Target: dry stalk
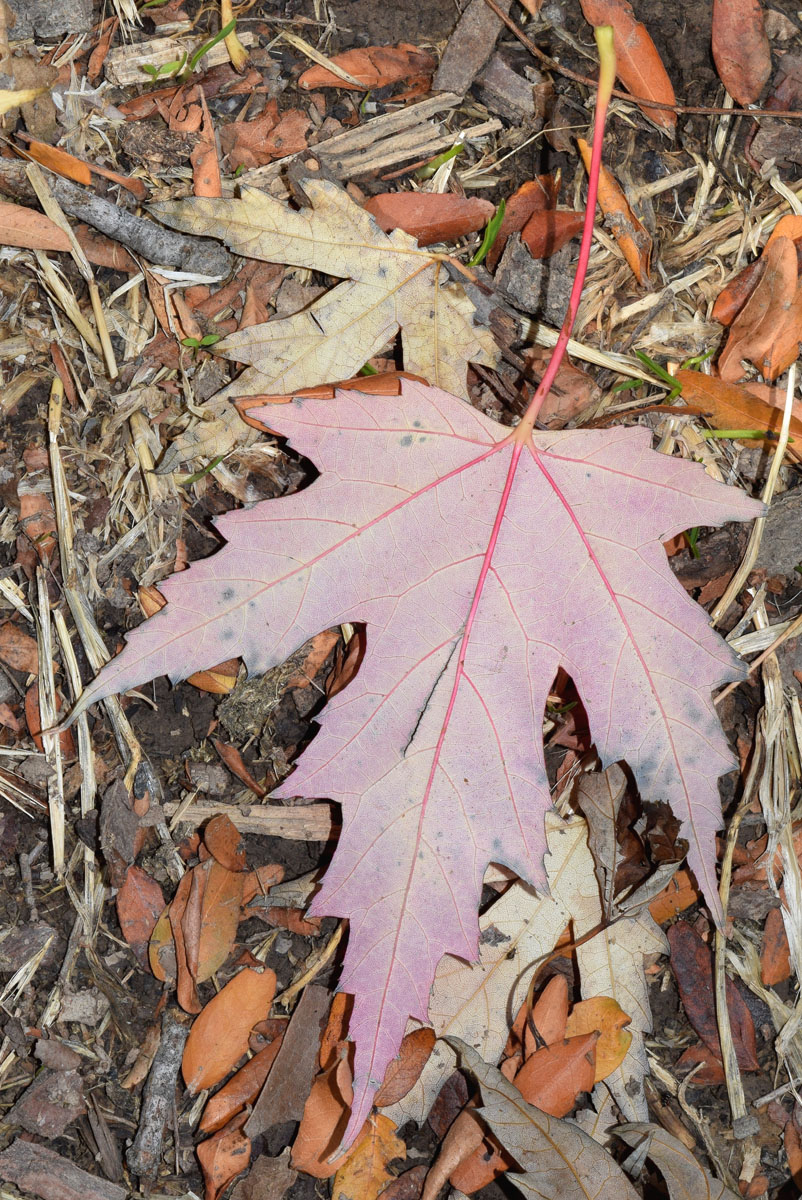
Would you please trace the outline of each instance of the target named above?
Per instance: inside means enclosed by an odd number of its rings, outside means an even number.
[[[42,733],[42,743],[46,759],[51,771],[47,781],[47,785],[53,865],[55,873],[61,878],[64,872],[65,826],[65,810],[61,745],[59,735],[48,731],[55,726],[57,718],[56,690],[53,667],[53,645],[50,608],[45,569],[39,564],[36,571],[37,640],[39,665],[39,709]]]

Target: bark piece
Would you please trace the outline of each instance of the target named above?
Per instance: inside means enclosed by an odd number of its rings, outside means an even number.
[[[167,1009],[162,1020],[162,1037],[151,1068],[145,1088],[137,1134],[126,1154],[126,1161],[130,1172],[143,1180],[155,1179],[162,1157],[164,1130],[173,1107],[176,1085],[185,1043],[189,1033],[189,1017],[175,1009]]]
[[[246,1134],[253,1139],[273,1125],[292,1120],[300,1120],[315,1071],[319,1045],[318,1031],[328,1015],[330,996],[326,988],[313,984],[307,986],[294,1012],[269,1075],[245,1128]]]
[[[14,23],[9,22],[9,40],[13,42],[31,39],[44,39],[59,38],[66,33],[88,33],[92,26],[92,0],[6,0],[14,18]]]
[[[17,1138],[0,1156],[0,1178],[15,1184],[21,1189],[46,1200],[126,1200],[128,1193],[126,1189],[108,1181],[90,1174],[46,1147]]]
[[[462,14],[450,38],[432,84],[432,91],[451,91],[464,94],[489,58],[502,27],[502,22],[483,0],[471,0]],[[499,7],[507,14],[510,9],[512,0],[500,0]]]
[[[83,1081],[76,1070],[56,1071],[46,1069],[40,1073],[25,1090],[5,1118],[8,1124],[24,1129],[29,1133],[49,1139],[60,1137],[71,1123],[87,1112],[83,1092]]]

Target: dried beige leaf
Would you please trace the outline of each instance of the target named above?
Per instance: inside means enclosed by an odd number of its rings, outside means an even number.
[[[487,1064],[469,1047],[453,1038],[452,1043],[459,1054],[462,1065],[468,1068],[480,1084],[482,1104],[477,1111],[502,1145],[515,1159],[525,1173],[508,1172],[507,1179],[531,1200],[617,1200],[636,1200],[637,1194],[617,1163],[604,1149],[573,1122],[552,1117],[525,1102],[513,1084],[506,1080],[498,1069]]]
[[[616,1127],[615,1132],[626,1144],[634,1148],[641,1146],[645,1137],[650,1140],[645,1154],[658,1168],[665,1180],[671,1200],[694,1200],[698,1197],[708,1200],[736,1200],[736,1193],[717,1180],[697,1162],[687,1147],[660,1126],[646,1122],[637,1122]]]
[[[228,426],[232,446],[245,429],[227,401],[233,397],[290,393],[318,383],[351,378],[401,330],[405,369],[457,396],[466,397],[467,363],[495,364],[498,350],[489,331],[473,324],[474,308],[460,284],[451,280],[445,262],[418,247],[416,240],[399,230],[383,234],[371,217],[332,182],[315,180],[303,183],[312,207],[296,211],[258,189],[244,188],[240,199],[188,199],[151,205],[151,211],[166,224],[190,234],[222,238],[233,252],[254,258],[317,270],[343,280],[305,309],[290,316],[240,330],[218,343],[215,349],[228,358],[248,365],[245,372],[204,407],[204,413]],[[221,452],[220,427],[215,427],[216,454]]]

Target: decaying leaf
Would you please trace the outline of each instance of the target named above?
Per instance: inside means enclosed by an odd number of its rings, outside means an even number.
[[[772,67],[769,41],[764,28],[765,14],[761,0],[713,0],[712,51],[717,71],[728,92],[739,106],[756,103],[770,77]]]
[[[477,1111],[524,1173],[509,1172],[508,1179],[530,1200],[637,1200],[637,1194],[613,1158],[596,1142],[574,1123],[549,1116],[523,1100],[513,1085],[494,1067],[488,1065],[468,1046],[453,1038],[453,1044],[463,1063],[477,1079],[482,1092],[482,1105]]]
[[[644,1139],[648,1139],[647,1157],[653,1161],[665,1179],[671,1200],[696,1200],[703,1197],[707,1200],[737,1200],[737,1195],[717,1180],[697,1162],[686,1146],[660,1126],[646,1122],[625,1124],[615,1127],[615,1134],[633,1148],[640,1147]]]
[[[719,358],[719,373],[725,382],[734,383],[743,376],[742,360],[746,359],[754,364],[765,378],[773,381],[798,357],[800,340],[802,336],[802,288],[799,284],[796,246],[790,238],[780,237],[767,244],[763,256],[766,261],[766,267],[753,292],[732,323],[727,342]]]
[[[595,1030],[600,1036],[596,1046],[596,1069],[594,1083],[601,1081],[621,1066],[632,1041],[632,1033],[626,1027],[630,1022],[629,1016],[621,1010],[620,1005],[610,997],[597,996],[590,999],[581,1001],[574,1006],[567,1020],[566,1037],[570,1039]]]
[[[232,1180],[250,1165],[251,1143],[241,1127],[245,1119],[244,1113],[233,1119],[228,1126],[197,1145],[196,1152],[203,1172],[205,1188],[204,1200],[216,1200]]]
[[[622,189],[610,171],[602,163],[599,174],[598,201],[605,217],[605,223],[610,229],[639,284],[643,286],[648,282],[649,268],[652,244],[649,234],[633,212]],[[578,137],[577,142],[586,170],[590,172],[591,146],[583,139]]]
[[[782,421],[783,409],[767,403],[747,386],[726,382],[718,377],[705,375],[700,372],[680,369],[676,374],[677,381],[682,385],[682,394],[687,403],[696,407],[706,416],[713,428],[750,432],[764,431],[778,434]],[[790,429],[791,437],[802,445],[802,403],[794,401]]]
[[[661,542],[686,528],[760,515],[762,505],[710,479],[699,465],[652,452],[646,428],[539,432],[524,440],[443,391],[404,381],[400,398],[341,393],[331,402],[304,400],[259,411],[322,471],[310,488],[219,519],[228,546],[163,584],[169,605],[132,634],[125,649],[83,693],[80,707],[166,671],[176,680],[225,652],[239,652],[252,672],[266,671],[319,630],[356,619],[367,625],[367,652],[356,679],[328,705],[318,733],[278,796],[329,796],[343,805],[343,831],[311,915],[348,915],[351,924],[341,986],[356,997],[349,1031],[356,1044],[355,1101],[347,1137],[360,1132],[389,1061],[397,1054],[410,1015],[425,1023],[433,975],[444,953],[474,960],[478,949],[475,915],[487,863],[499,862],[536,886],[544,884],[544,815],[552,803],[542,750],[542,715],[553,678],[562,662],[577,684],[601,758],[609,762],[625,758],[644,792],[671,803],[689,845],[689,860],[711,909],[720,918],[713,835],[721,820],[717,778],[734,764],[710,697],[713,686],[742,675],[742,666],[671,573]],[[620,998],[615,980],[591,993],[612,995],[636,1021],[630,996]],[[586,871],[597,912],[600,904],[592,863]],[[582,932],[599,921],[587,907]],[[561,571],[554,571],[551,549],[560,548]]]
[[[629,0],[580,0],[583,13],[588,22],[595,27],[607,24],[613,26],[617,76],[626,88],[635,95],[652,101],[670,105],[675,103],[674,90],[661,58],[646,27],[636,19]],[[669,109],[645,107],[641,110],[653,122],[672,136],[676,125],[676,114]]]
[[[498,352],[489,331],[473,324],[474,309],[460,284],[451,281],[446,265],[418,247],[414,239],[400,230],[387,234],[337,186],[326,181],[310,181],[303,185],[313,207],[295,211],[261,191],[243,188],[242,199],[200,200],[194,199],[151,206],[155,214],[167,224],[192,234],[221,237],[233,251],[255,258],[319,270],[344,280],[298,314],[236,332],[216,345],[215,351],[250,366],[242,375],[205,406],[204,413],[223,423],[224,430],[215,429],[214,454],[221,454],[228,431],[230,447],[243,431],[229,398],[293,392],[322,381],[351,378],[401,330],[405,369],[456,395],[466,396],[466,370],[471,361],[493,366]],[[193,437],[176,443],[162,469],[173,470],[182,455],[205,453],[203,421]]]
[[[344,1163],[337,1171],[332,1186],[332,1200],[376,1200],[393,1178],[387,1168],[392,1159],[406,1159],[406,1145],[396,1134],[396,1127],[385,1115],[378,1114],[369,1118],[365,1132]]]
[[[116,897],[117,916],[123,935],[143,966],[148,963],[148,945],[160,916],[164,909],[164,898],[159,883],[138,866],[128,866],[125,880]]]
[[[352,77],[360,87],[373,89],[383,87],[417,75],[432,74],[437,64],[431,55],[415,46],[407,43],[400,43],[395,46],[375,46],[357,47],[335,56],[331,61]],[[356,86],[321,65],[316,65],[304,72],[299,79],[299,86],[309,90],[319,87],[333,87],[351,89]]]
[[[415,237],[420,246],[453,239],[481,229],[493,215],[494,207],[492,203],[479,197],[468,198],[451,193],[387,192],[370,197],[364,204],[365,211],[369,212],[382,230],[388,232],[394,229],[400,229]]]
[[[253,1026],[267,1015],[275,993],[276,977],[274,972],[266,968],[260,971],[245,967],[227,983],[205,1006],[193,1024],[184,1049],[182,1072],[186,1084],[191,1093],[196,1093],[221,1081],[248,1049],[249,1034]]]

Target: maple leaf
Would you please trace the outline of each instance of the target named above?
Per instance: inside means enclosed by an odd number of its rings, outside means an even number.
[[[344,280],[306,308],[288,317],[240,330],[216,344],[214,352],[250,366],[203,408],[205,414],[220,419],[229,434],[226,449],[247,432],[228,401],[234,397],[289,393],[324,382],[351,378],[401,330],[405,369],[456,395],[466,396],[467,363],[495,364],[499,352],[489,331],[473,324],[474,307],[460,284],[451,281],[444,261],[418,246],[416,239],[400,230],[384,234],[370,215],[352,201],[344,190],[325,180],[303,181],[312,207],[296,211],[256,188],[243,188],[241,199],[190,199],[151,205],[151,210],[162,222],[188,233],[222,238],[232,251],[253,258],[321,271]],[[221,453],[221,430],[217,428],[214,454]],[[190,438],[179,450],[198,453]],[[175,469],[176,451],[162,469]]]
[[[311,913],[349,917],[350,934],[340,987],[356,996],[349,1030],[356,1043],[354,1103],[346,1141],[357,1134],[411,1016],[425,1022],[432,979],[443,954],[476,959],[478,906],[485,868],[491,861],[506,865],[531,884],[543,888],[544,814],[551,804],[542,743],[542,719],[549,689],[560,664],[573,677],[584,702],[599,755],[607,763],[625,758],[645,796],[670,802],[689,844],[689,861],[712,910],[718,914],[714,835],[722,820],[716,779],[735,766],[712,704],[711,689],[744,673],[738,659],[672,575],[661,543],[688,527],[756,518],[764,508],[743,493],[711,480],[700,465],[654,453],[647,428],[541,432],[511,431],[440,390],[404,380],[400,397],[372,397],[340,390],[333,401],[308,399],[254,410],[322,472],[308,489],[218,518],[227,546],[160,585],[169,604],[132,633],[125,648],[84,693],[79,707],[167,672],[174,681],[231,655],[241,655],[251,672],[265,672],[320,630],[344,622],[365,622],[368,649],[357,677],[324,711],[320,731],[275,796],[329,796],[343,805],[343,833]]]

